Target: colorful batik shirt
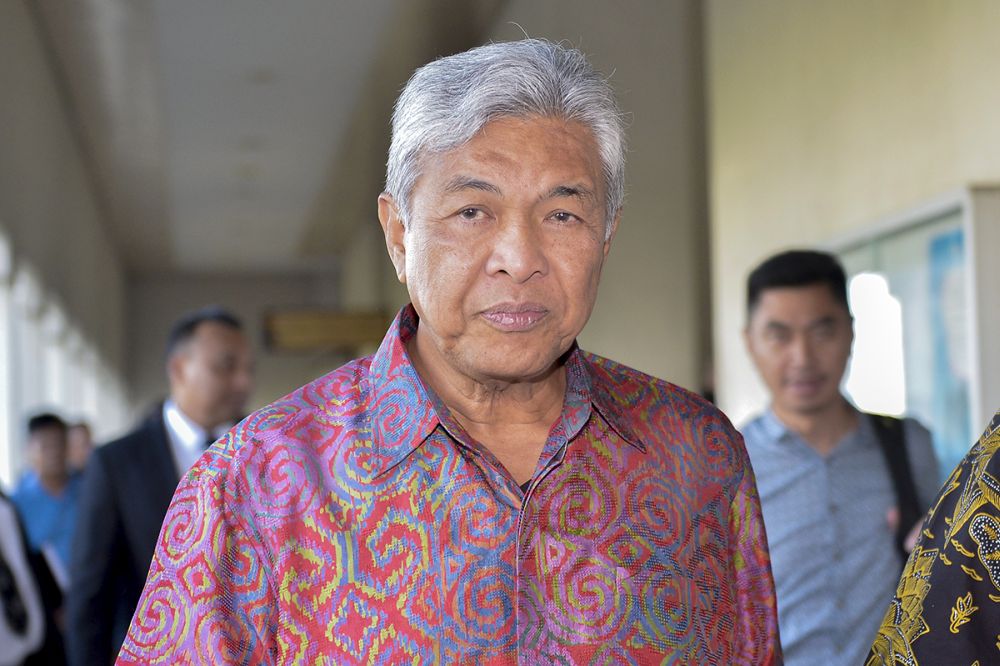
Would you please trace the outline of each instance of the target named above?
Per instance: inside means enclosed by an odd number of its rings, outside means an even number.
[[[166,518],[145,589],[118,661],[122,664],[570,664],[768,664],[780,661],[773,586],[754,480],[740,437],[718,410],[691,393],[575,348],[566,357],[567,388],[561,417],[554,423],[526,493],[484,446],[472,439],[417,375],[403,347],[416,331],[416,315],[410,306],[401,311],[376,355],[346,365],[249,417],[212,448],[180,483]]]
[[[895,595],[876,637],[867,661],[868,665],[904,666],[981,665],[1000,663],[1000,414],[998,410],[988,429],[946,481],[924,523],[921,535],[905,567]]]

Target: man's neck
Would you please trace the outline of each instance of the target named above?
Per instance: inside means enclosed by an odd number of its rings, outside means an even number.
[[[68,484],[68,475],[53,475],[43,476],[39,475],[39,481],[42,487],[51,495],[57,496],[61,494]]]
[[[173,397],[171,400],[174,408],[178,411],[180,415],[194,426],[208,433],[212,433],[214,429],[221,425],[217,423],[211,424],[205,422],[208,420],[198,414],[197,410],[191,409],[189,405],[187,407]]]
[[[544,376],[531,381],[515,382],[477,381],[441,365],[424,363],[412,344],[407,346],[413,366],[427,385],[431,388],[469,435],[493,453],[519,484],[531,478],[551,427],[561,415],[566,389],[566,373],[563,367],[557,366]]]
[[[802,438],[805,442],[822,456],[829,455],[844,436],[857,427],[858,421],[858,412],[842,397],[830,405],[814,411],[802,412],[783,410],[775,404],[772,408],[776,416],[783,424]]]

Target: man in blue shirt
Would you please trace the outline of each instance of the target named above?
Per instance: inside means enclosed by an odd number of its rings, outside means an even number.
[[[21,480],[11,497],[27,533],[30,548],[43,554],[57,580],[65,588],[71,543],[76,517],[80,478],[70,473],[67,455],[67,425],[60,417],[50,413],[44,413],[30,418],[28,425],[28,453],[32,468]]]
[[[792,250],[769,258],[753,271],[748,281],[748,322],[744,334],[747,348],[771,395],[771,406],[742,429],[758,484],[776,588],[781,639],[786,664],[832,666],[862,663],[892,594],[903,562],[895,543],[901,508],[875,418],[858,411],[841,393],[840,387],[853,342],[853,320],[848,306],[845,273],[835,258],[826,253]],[[937,464],[928,430],[910,418],[901,422],[905,456],[921,516],[939,488]]]

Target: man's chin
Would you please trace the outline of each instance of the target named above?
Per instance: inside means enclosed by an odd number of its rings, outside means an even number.
[[[786,404],[789,411],[804,416],[812,416],[828,410],[836,401],[820,397],[813,397],[815,398],[789,400]]]

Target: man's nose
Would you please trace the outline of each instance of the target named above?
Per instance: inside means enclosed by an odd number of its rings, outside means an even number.
[[[794,364],[802,366],[810,364],[813,358],[813,348],[808,336],[804,335],[795,335],[789,347],[789,353]]]
[[[248,394],[252,392],[254,384],[254,373],[252,368],[248,366],[242,367],[235,372],[233,383],[234,389],[244,394]]]
[[[542,243],[542,232],[538,223],[526,216],[518,216],[514,219],[502,220],[498,226],[489,260],[486,267],[490,275],[504,273],[508,275],[516,282],[521,283],[526,281],[536,274],[546,274],[548,267],[547,258]]]

